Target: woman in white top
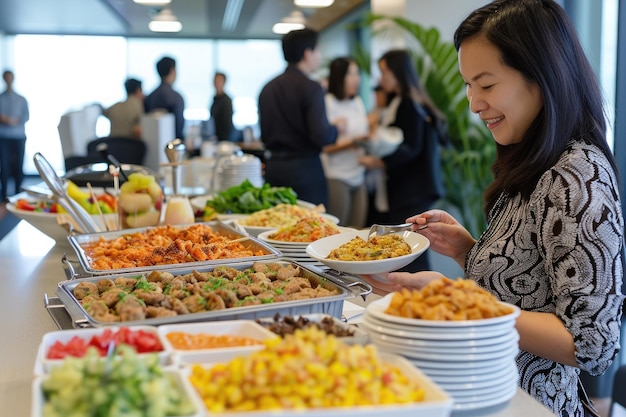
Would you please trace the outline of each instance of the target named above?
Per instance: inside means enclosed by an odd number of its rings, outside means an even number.
[[[367,215],[367,192],[364,181],[365,175],[365,167],[361,165],[360,160],[364,153],[358,142],[368,137],[368,123],[367,112],[362,100],[358,95],[360,80],[359,68],[355,61],[350,58],[341,57],[335,59],[331,62],[328,80],[328,92],[325,97],[326,112],[328,120],[332,123],[344,119],[346,128],[334,145],[329,145],[324,148],[321,157],[329,189],[329,201],[328,212],[338,217],[341,225],[356,227],[364,227]]]

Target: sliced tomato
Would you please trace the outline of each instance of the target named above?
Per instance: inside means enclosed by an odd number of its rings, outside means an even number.
[[[55,342],[50,348],[47,354],[47,358],[52,359],[62,359],[68,356],[79,357],[83,357],[86,353],[88,347],[89,347],[88,343],[84,340],[77,336],[75,336],[65,344],[59,341]]]
[[[154,333],[151,333],[139,330],[132,334],[132,344],[136,349],[138,353],[157,352],[163,349],[161,344],[157,337]]]
[[[98,335],[94,335],[90,340],[89,345],[96,347],[99,351],[101,355],[105,355],[108,349],[109,344],[115,339],[115,334],[109,329],[105,329],[102,333]]]
[[[36,205],[30,203],[28,200],[24,199],[18,199],[15,205],[17,207],[16,208],[27,211],[35,211],[36,207]]]

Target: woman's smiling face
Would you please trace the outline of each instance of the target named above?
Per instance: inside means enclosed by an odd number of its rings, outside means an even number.
[[[539,86],[534,82],[529,81],[519,72],[504,64],[499,50],[481,35],[462,42],[458,54],[460,72],[467,85],[467,96],[469,100],[471,111],[479,115],[491,132],[496,142],[501,145],[509,145],[521,142],[525,134],[543,107],[543,102]]]

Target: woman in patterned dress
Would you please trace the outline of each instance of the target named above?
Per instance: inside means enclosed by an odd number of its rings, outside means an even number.
[[[493,2],[471,13],[456,30],[454,42],[458,52],[460,71],[466,83],[471,111],[479,115],[491,132],[497,144],[497,157],[493,167],[494,181],[485,192],[485,207],[489,226],[477,241],[447,212],[432,209],[406,220],[428,227],[419,231],[431,241],[430,248],[455,260],[464,270],[465,278],[472,279],[504,301],[518,306],[523,310],[515,325],[520,335],[520,352],[517,359],[521,387],[559,416],[584,416],[577,389],[578,376],[581,369],[595,376],[604,373],[619,350],[622,307],[623,243],[624,228],[615,162],[605,137],[606,125],[599,86],[572,26],[563,9],[552,0],[502,0]],[[433,271],[413,274],[398,272],[388,274],[389,285],[378,287],[388,291],[404,286],[420,287],[442,275]]]

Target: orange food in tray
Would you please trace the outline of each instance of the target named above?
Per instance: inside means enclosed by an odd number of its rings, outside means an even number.
[[[106,240],[102,237],[96,242],[82,245],[92,267],[99,270],[108,270],[158,265],[178,264],[190,262],[259,256],[264,254],[260,251],[254,252],[242,243],[238,242],[231,243],[232,238],[215,233],[211,227],[201,224],[195,224],[182,229],[171,226],[156,227],[145,231],[125,235],[113,240]]]
[[[182,332],[172,332],[165,335],[175,349],[186,350],[208,349],[257,345],[261,345],[264,343],[257,339],[242,336],[230,335],[217,335],[198,333],[200,334],[193,334]]]

